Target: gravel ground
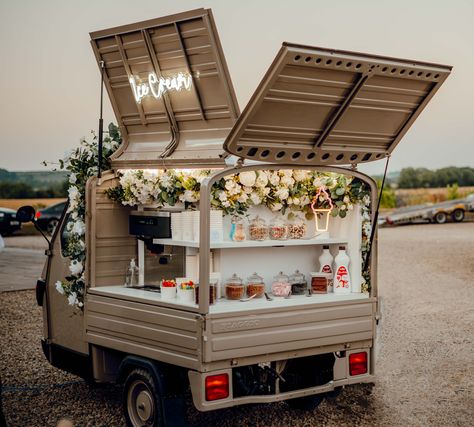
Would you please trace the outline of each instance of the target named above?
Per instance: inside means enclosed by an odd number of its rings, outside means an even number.
[[[470,426],[474,417],[474,359],[472,355],[474,334],[472,326],[474,322],[474,223],[437,225],[419,225],[380,230],[379,285],[383,301],[383,316],[379,338],[379,356],[377,364],[377,383],[373,389],[369,386],[350,386],[336,399],[325,400],[315,412],[289,411],[284,403],[242,407],[208,413],[199,413],[189,404],[187,416],[192,426],[286,426],[307,427],[319,425],[330,426]],[[42,332],[40,309],[35,306],[33,291],[0,293],[0,328],[2,335],[0,370],[3,383],[4,412],[9,426],[54,426],[61,417],[70,417],[76,426],[123,426],[120,401],[121,391],[119,387],[110,386],[91,388],[75,377],[50,367],[41,353],[39,342]]]

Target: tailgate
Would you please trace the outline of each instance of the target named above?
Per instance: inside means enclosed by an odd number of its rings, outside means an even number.
[[[341,346],[341,350],[347,347],[349,343],[372,340],[374,336],[376,304],[376,298],[368,298],[334,303],[305,305],[298,307],[283,307],[279,309],[214,314],[210,315],[203,343],[204,357],[203,362],[212,362],[227,359],[232,359],[262,355],[268,355],[307,350],[314,348]]]

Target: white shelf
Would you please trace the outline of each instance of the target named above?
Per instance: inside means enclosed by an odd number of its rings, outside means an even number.
[[[210,243],[210,249],[222,249],[229,248],[233,249],[240,248],[254,248],[277,247],[302,246],[315,245],[330,245],[347,244],[348,240],[344,239],[328,238],[330,239],[319,239],[316,238],[312,239],[300,239],[279,241],[277,240],[267,240],[261,241],[247,240],[240,242],[229,241],[213,242]],[[198,248],[200,247],[199,242],[193,241],[185,241],[169,239],[153,239],[153,243],[157,244]]]

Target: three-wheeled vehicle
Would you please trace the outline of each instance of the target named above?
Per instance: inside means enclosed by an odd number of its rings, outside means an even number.
[[[68,214],[63,215],[53,239],[37,300],[44,309],[44,353],[52,365],[95,382],[124,383],[124,411],[128,426],[183,424],[183,397],[190,389],[195,407],[202,412],[243,404],[284,401],[295,407],[313,407],[326,395],[351,384],[374,382],[376,325],[380,316],[377,289],[377,238],[374,232],[370,260],[361,252],[363,216],[358,205],[344,218],[330,218],[329,235],[314,237],[313,222],[308,221],[306,238],[294,240],[230,240],[231,220],[224,218],[221,238],[211,236],[211,188],[223,177],[248,171],[274,171],[295,170],[329,172],[356,177],[371,189],[371,218],[373,226],[378,194],[373,179],[357,171],[357,164],[387,158],[451,71],[449,66],[284,43],[241,115],[210,9],[199,9],[180,14],[91,33],[93,51],[103,70],[105,83],[124,141],[112,158],[112,169],[87,182],[86,211],[86,294],[83,312],[70,306],[54,285],[70,273],[66,245]],[[139,169],[212,169],[200,185],[199,228],[193,239],[174,236],[169,227],[169,217],[177,208],[145,206],[128,207],[111,200],[104,191],[118,185],[120,172]],[[279,271],[309,273],[318,270],[317,260],[326,245],[334,256],[342,244],[350,258],[351,293],[297,294],[289,298],[271,297],[270,282]],[[218,271],[223,282],[235,274],[245,278],[257,271],[263,280],[268,298],[214,299],[210,291],[210,276]],[[192,277],[198,282],[198,302],[164,298],[154,285],[164,278]],[[136,258],[141,272],[139,287],[123,287],[131,258]],[[370,292],[360,292],[364,273],[370,277]],[[257,213],[267,219],[275,214],[260,206]]]

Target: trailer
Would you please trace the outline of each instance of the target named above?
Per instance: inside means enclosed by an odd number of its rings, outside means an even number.
[[[450,217],[455,222],[461,222],[464,220],[466,212],[474,211],[472,195],[462,199],[458,199],[434,204],[425,204],[407,207],[396,210],[385,218],[385,223],[388,225],[400,225],[421,222],[433,222],[439,224],[445,224]]]
[[[113,169],[88,180],[86,199],[86,294],[83,311],[67,304],[66,298],[55,290],[55,283],[69,274],[69,260],[64,250],[70,216],[65,212],[53,237],[37,298],[44,311],[44,353],[52,365],[93,381],[124,384],[123,406],[127,426],[183,426],[183,397],[189,389],[196,409],[207,411],[245,404],[287,401],[291,407],[314,409],[324,396],[356,383],[372,383],[375,378],[375,341],[380,314],[377,278],[376,185],[372,179],[356,170],[358,163],[386,159],[450,73],[451,67],[387,57],[284,43],[241,115],[210,9],[199,9],[180,14],[91,33],[91,41],[124,141],[111,160]],[[332,173],[356,179],[370,191],[369,212],[364,218],[362,204],[356,204],[345,217],[331,218],[322,233],[313,220],[305,220],[306,235],[298,239],[233,240],[228,236],[233,225],[230,217],[224,217],[221,237],[211,236],[211,201],[213,189],[222,178],[264,170],[284,175],[285,171]],[[118,185],[120,174],[128,170],[213,170],[201,183],[196,236],[178,236],[168,226],[173,214],[186,212],[186,206],[125,206],[110,199],[104,191]],[[316,270],[325,246],[334,255],[344,247],[351,261],[343,275],[350,274],[351,283],[343,294],[328,291],[330,272],[323,293],[306,292],[282,297],[270,286],[273,275],[298,270],[307,278]],[[218,272],[224,281],[235,273],[244,278],[258,272],[266,289],[259,299],[216,298],[210,276]],[[165,298],[164,284],[157,286],[162,278],[195,277],[199,287],[195,299]],[[139,260],[139,286],[125,287],[126,271],[132,257]],[[373,225],[371,252],[362,252],[364,220]],[[278,213],[257,205],[250,213],[268,219]],[[367,293],[360,290],[365,275],[372,285]]]

